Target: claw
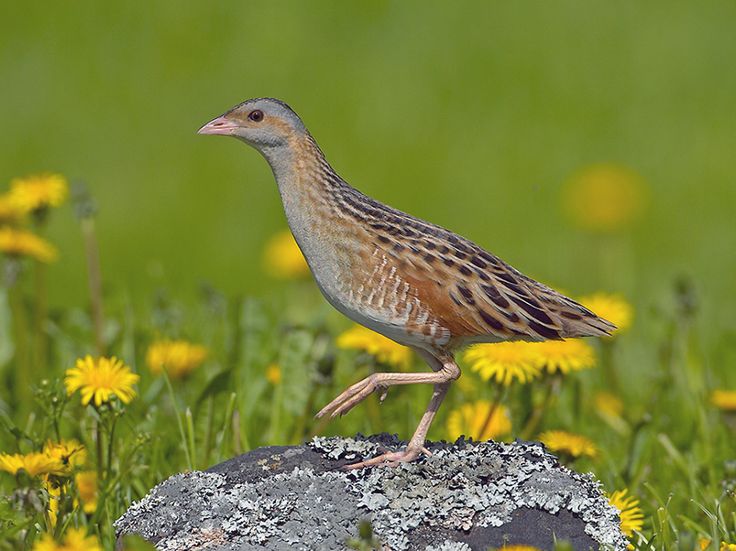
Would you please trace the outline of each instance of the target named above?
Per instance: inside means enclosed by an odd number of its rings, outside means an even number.
[[[342,469],[347,470],[353,470],[375,466],[395,467],[402,463],[411,462],[417,459],[423,453],[430,455],[432,454],[424,447],[418,449],[410,448],[395,452],[388,452],[373,458],[352,464],[343,466]]]

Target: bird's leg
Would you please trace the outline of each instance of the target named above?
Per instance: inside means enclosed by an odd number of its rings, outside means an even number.
[[[432,398],[415,432],[407,446],[404,450],[393,452],[388,452],[379,456],[356,463],[344,466],[344,469],[352,470],[377,465],[383,465],[393,467],[402,462],[410,462],[416,459],[423,453],[427,455],[432,455],[424,446],[428,431],[435,415],[450,386],[450,382],[440,383],[435,385]]]
[[[446,356],[441,360],[434,356],[420,350],[420,354],[424,357],[435,372],[430,374],[422,374],[434,377],[434,391],[429,404],[419,424],[405,450],[386,453],[374,458],[345,466],[344,469],[355,469],[377,465],[395,466],[402,462],[410,462],[416,459],[423,453],[431,455],[424,445],[428,431],[436,413],[440,406],[450,386],[451,382],[460,376],[460,371],[456,364],[451,356]],[[424,380],[415,382],[430,382]]]
[[[439,372],[427,373],[375,373],[354,384],[348,388],[317,413],[318,418],[328,414],[333,418],[346,413],[376,390],[380,390],[383,395],[389,386],[422,383],[436,384],[457,378],[450,373],[440,370]]]

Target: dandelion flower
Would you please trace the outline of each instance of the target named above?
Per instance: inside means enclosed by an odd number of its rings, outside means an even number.
[[[82,465],[86,462],[87,454],[85,447],[76,440],[63,440],[59,442],[53,442],[49,441],[44,445],[43,452],[49,456],[58,460],[64,467],[65,474],[70,474],[73,469]]]
[[[49,477],[45,477],[43,481],[43,485],[48,495],[48,508],[47,508],[50,521],[52,526],[56,525],[57,518],[61,493],[61,486],[59,485]]]
[[[624,405],[621,399],[615,395],[609,392],[597,392],[594,399],[595,403],[595,407],[598,413],[612,417],[620,417],[623,413],[624,409]]]
[[[643,513],[639,505],[639,500],[633,496],[627,496],[628,489],[615,491],[608,496],[609,503],[619,511],[620,525],[622,532],[628,537],[633,536],[634,531],[640,531],[643,525]]]
[[[711,545],[712,540],[708,538],[704,538],[700,537],[698,541],[698,544],[701,551],[705,551],[709,549]],[[733,544],[722,541],[719,547],[719,551],[736,551],[736,544]]]
[[[30,232],[6,226],[0,229],[0,251],[9,256],[25,256],[33,258],[44,263],[49,263],[55,260],[58,256],[57,250],[49,243],[45,240]]]
[[[75,367],[66,370],[65,385],[69,395],[73,394],[76,390],[80,390],[82,398],[82,405],[88,405],[94,398],[94,403],[97,407],[110,400],[112,395],[117,396],[125,404],[129,403],[135,396],[134,384],[139,380],[139,376],[131,371],[124,363],[115,357],[109,358],[104,357],[94,358],[88,355],[77,360]]]
[[[486,381],[493,379],[498,383],[508,387],[515,379],[521,384],[529,382],[540,375],[541,371],[537,356],[533,350],[534,344],[523,342],[503,342],[492,344],[481,344],[471,347],[464,355],[464,359],[470,363],[473,371],[478,372],[481,378]]]
[[[541,369],[545,369],[550,373],[560,372],[566,374],[572,371],[577,371],[593,367],[596,362],[595,352],[591,345],[581,339],[568,339],[557,341],[550,340],[538,343],[529,343],[529,347],[534,351],[537,364]]]
[[[563,201],[570,218],[580,227],[592,232],[609,233],[623,229],[632,223],[642,214],[646,207],[648,191],[645,182],[637,173],[625,167],[607,163],[589,166],[572,177],[563,190]]]
[[[711,394],[710,399],[711,403],[718,408],[724,411],[736,411],[736,391],[732,390],[714,390]]]
[[[265,377],[267,381],[271,384],[275,386],[281,383],[282,379],[282,372],[280,367],[276,364],[270,364],[266,369],[265,373]]]
[[[584,436],[558,430],[553,430],[542,433],[539,438],[550,451],[566,454],[574,458],[585,456],[592,458],[596,457],[598,453],[598,449],[593,442]]]
[[[43,452],[32,452],[27,454],[0,454],[0,470],[6,471],[13,475],[17,474],[21,471],[25,471],[29,476],[34,477],[50,474],[57,475],[64,475],[66,468],[59,458],[51,456]]]
[[[40,210],[49,207],[56,207],[63,203],[68,193],[68,187],[66,179],[59,174],[45,173],[20,178],[16,178],[11,181],[9,195],[10,199],[18,209],[25,213]]]
[[[44,533],[40,538],[35,541],[32,551],[65,551],[64,546],[57,544],[50,533]],[[51,524],[55,525],[55,521]]]
[[[617,334],[626,330],[632,325],[634,313],[633,308],[621,295],[599,292],[588,296],[580,297],[579,302],[599,316],[613,323],[617,328],[613,334]]]
[[[91,514],[95,512],[97,507],[98,487],[96,471],[83,471],[75,474],[75,483],[80,500],[82,504],[83,510],[86,514]]]
[[[207,348],[201,345],[192,343],[182,340],[161,340],[150,345],[147,351],[146,362],[152,373],[159,374],[164,370],[173,378],[180,378],[188,374],[202,364],[206,358],[208,353]]]
[[[502,547],[498,548],[498,551],[542,551],[538,548],[533,546],[521,544],[513,544],[511,545],[505,545]]]
[[[24,212],[17,208],[15,204],[7,193],[0,196],[0,224],[14,225],[20,222],[24,216]]]
[[[489,401],[481,400],[476,402],[464,404],[450,413],[446,424],[448,436],[452,441],[464,435],[478,441],[490,440],[509,433],[511,429],[508,409],[503,406],[497,405],[489,422],[486,424],[492,405]]]
[[[303,277],[309,274],[309,269],[302,253],[289,230],[283,230],[270,238],[266,245],[264,252],[263,260],[266,271],[274,277],[281,279],[295,279]]]
[[[63,544],[59,544],[55,542],[52,535],[47,533],[42,535],[40,539],[35,542],[32,551],[103,551],[98,539],[94,536],[87,536],[86,531],[82,528],[70,528],[64,537]]]
[[[398,368],[407,369],[410,365],[412,357],[410,349],[391,340],[371,330],[357,324],[352,327],[338,336],[336,342],[337,346],[342,349],[348,349],[364,351],[375,357],[379,362],[394,366]]]

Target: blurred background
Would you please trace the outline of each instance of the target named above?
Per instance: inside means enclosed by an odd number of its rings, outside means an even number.
[[[287,101],[302,117],[339,173],[360,190],[396,207],[468,236],[526,273],[574,294],[602,288],[627,295],[642,315],[669,300],[673,282],[684,277],[700,292],[708,327],[733,327],[736,262],[734,131],[736,5],[729,1],[588,2],[522,3],[482,2],[303,2],[175,1],[103,3],[88,0],[71,3],[10,3],[2,10],[0,61],[0,180],[47,170],[87,184],[99,207],[98,229],[106,294],[123,294],[135,307],[161,287],[185,301],[195,298],[203,281],[228,294],[278,294],[281,286],[263,270],[262,252],[266,241],[286,224],[268,164],[238,141],[195,135],[203,123],[249,97],[274,96]],[[50,267],[50,308],[83,304],[87,300],[81,234],[68,203],[47,228],[63,259]]]
[[[81,0],[74,2],[5,3],[0,26],[0,472],[0,551],[60,537],[65,526],[84,526],[110,550],[116,544],[111,522],[148,489],[174,472],[207,466],[261,445],[300,443],[314,435],[394,432],[408,438],[426,405],[429,388],[396,389],[381,407],[374,398],[336,422],[314,421],[313,414],[344,387],[377,370],[424,368],[406,349],[352,326],[320,297],[290,236],[267,162],[239,141],[195,134],[203,124],[247,98],[273,95],[299,112],[339,175],[370,196],[468,237],[526,273],[582,301],[621,326],[615,338],[534,345],[548,351],[532,385],[493,377],[493,368],[510,373],[525,356],[497,359],[498,344],[458,355],[465,374],[453,388],[429,434],[430,439],[538,438],[578,470],[593,470],[624,517],[643,500],[626,533],[641,530],[663,550],[716,547],[719,541],[736,541],[734,438],[736,427],[736,129],[735,4],[732,0],[621,2],[375,1],[371,2],[190,0],[109,3]],[[66,446],[80,463],[54,483],[39,463]],[[61,177],[26,178],[44,171],[65,176],[72,196],[31,204],[33,186],[65,189]],[[595,443],[568,453],[549,439],[560,428],[595,437]],[[76,391],[116,383],[115,400],[90,407]],[[109,353],[133,367],[126,381],[94,377],[110,367]],[[95,294],[94,237],[99,243],[102,294]],[[83,182],[98,210],[92,219],[87,201],[76,195]],[[36,232],[56,247],[56,255],[25,230]],[[130,404],[119,395],[127,389],[136,395]]]

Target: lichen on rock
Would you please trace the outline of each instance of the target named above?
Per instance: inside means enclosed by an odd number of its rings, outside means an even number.
[[[138,533],[164,551],[197,548],[218,550],[283,549],[345,549],[346,541],[357,536],[359,521],[367,519],[384,548],[397,551],[420,549],[450,550],[485,549],[505,543],[531,544],[541,549],[551,549],[554,538],[570,541],[574,549],[604,548],[623,551],[627,543],[619,528],[617,512],[609,505],[592,476],[576,473],[562,466],[540,444],[520,442],[509,444],[458,440],[455,444],[428,443],[433,456],[392,468],[378,468],[344,471],[341,466],[404,445],[396,437],[384,435],[352,439],[317,437],[304,446],[261,448],[207,470],[174,476],[154,488],[148,496],[132,506],[115,524],[119,534]]]

